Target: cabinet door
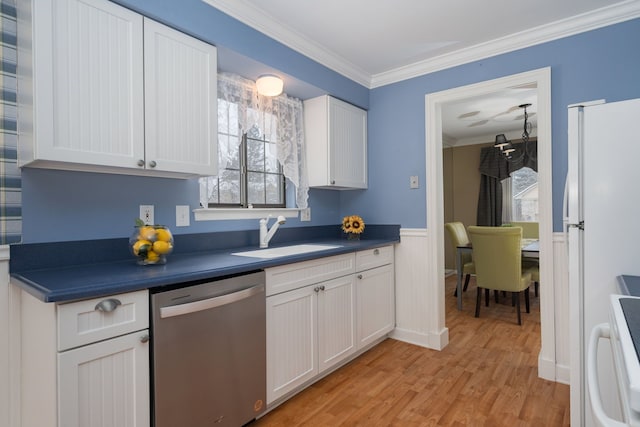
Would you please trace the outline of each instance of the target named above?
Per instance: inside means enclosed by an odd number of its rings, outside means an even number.
[[[394,276],[393,263],[356,274],[358,303],[357,307],[358,319],[357,336],[359,349],[364,347],[391,331],[395,326]]]
[[[149,388],[149,357],[148,342],[143,342],[149,331],[145,330],[67,351],[58,354],[58,384],[59,426],[72,427],[132,426],[141,427],[150,425]]]
[[[266,298],[267,310],[266,314],[267,330],[267,404],[271,403],[315,376],[318,372],[317,354],[316,293],[313,286],[303,288],[271,296]]]
[[[355,282],[353,274],[315,285],[313,289],[318,289],[318,345],[319,373],[341,361],[356,351],[355,324]]]
[[[38,19],[51,16],[48,22],[38,21],[34,25],[47,24],[47,28],[38,28],[34,45],[36,62],[36,112],[33,120],[38,126],[34,138],[37,144],[36,157],[41,159],[108,166],[134,167],[137,160],[142,158],[144,145],[143,78],[143,27],[141,16],[112,2],[101,0],[53,0],[51,15],[40,9],[48,7],[47,2],[36,2]]]
[[[144,27],[145,89],[145,130],[146,168],[165,171],[207,175],[217,175],[217,60],[215,47],[146,18]]]
[[[360,188],[367,188],[367,128],[366,111],[337,99],[329,97],[329,184],[339,187]]]

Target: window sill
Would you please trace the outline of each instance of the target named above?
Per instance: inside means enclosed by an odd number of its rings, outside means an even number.
[[[254,208],[250,209],[244,208],[199,208],[194,210],[195,221],[227,220],[246,219],[258,219],[265,218],[269,216],[276,217],[280,215],[290,218],[298,217],[300,209],[296,208]]]

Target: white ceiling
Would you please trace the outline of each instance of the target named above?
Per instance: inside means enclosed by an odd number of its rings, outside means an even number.
[[[373,88],[453,66],[631,19],[640,17],[640,0],[538,0],[532,1],[510,0],[374,0],[332,0],[312,1],[290,0],[202,0],[299,52],[367,87]],[[535,129],[536,88],[515,88],[511,90],[442,107],[444,140],[452,145],[492,141],[496,133],[506,133],[509,138],[515,138],[522,133],[522,110],[516,107],[526,102],[534,104],[528,110]]]
[[[300,0],[203,0],[237,19],[336,71],[368,87],[374,87],[470,61],[634,18],[640,16],[640,0],[448,0],[324,0],[320,1]]]

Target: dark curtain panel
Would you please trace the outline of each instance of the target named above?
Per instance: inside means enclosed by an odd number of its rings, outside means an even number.
[[[521,143],[515,143],[513,157],[515,161],[510,162],[506,160],[499,150],[492,146],[483,148],[480,155],[480,164],[479,168],[481,175],[481,179],[477,211],[477,225],[484,226],[498,226],[502,225],[502,188],[501,181],[509,177],[511,173],[524,167],[528,167],[537,172],[537,140],[530,140],[526,151]]]
[[[481,177],[477,214],[477,225],[482,226],[498,226],[502,224],[502,188],[501,181],[497,178],[482,174]]]

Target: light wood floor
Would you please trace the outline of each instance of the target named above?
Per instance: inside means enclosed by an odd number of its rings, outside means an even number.
[[[456,310],[453,294],[456,279],[452,276],[446,280],[446,311],[450,342],[444,350],[436,351],[390,339],[386,340],[360,357],[308,388],[255,422],[251,426],[447,426],[569,426],[569,386],[543,380],[537,377],[537,357],[540,347],[539,298],[532,297],[532,309],[530,314],[523,313],[523,326],[518,326],[510,298],[502,298],[498,305],[492,297],[489,307],[482,305],[479,319],[474,317],[476,289],[473,280],[463,298],[463,311]]]

